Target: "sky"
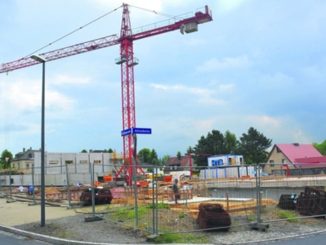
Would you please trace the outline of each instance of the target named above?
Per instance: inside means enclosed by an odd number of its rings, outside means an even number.
[[[125,0],[130,6],[131,23],[134,28],[162,21],[171,16],[197,11],[207,4],[211,10],[214,21],[200,25],[198,32],[184,35],[177,31],[134,41],[134,52],[140,63],[135,67],[136,127],[152,128],[152,134],[138,136],[138,149],[145,148],[155,149],[159,155],[175,155],[179,151],[184,154],[188,147],[196,145],[200,137],[215,129],[224,133],[227,129],[239,138],[252,126],[272,140],[272,144],[283,143],[319,143],[326,139],[326,95],[326,0],[289,0],[285,1],[269,0],[151,0]],[[47,152],[79,152],[83,149],[113,149],[122,153],[122,140],[120,68],[114,61],[119,55],[119,45],[46,63],[46,108],[45,147]],[[12,61],[31,54],[42,47],[48,46],[36,54],[110,35],[120,33],[121,17],[121,7],[98,21],[53,44],[48,45],[60,37],[121,6],[122,0],[28,0],[2,0],[0,4],[0,64]],[[16,154],[24,148],[39,149],[41,144],[40,126],[41,122],[41,64],[0,75],[0,151],[7,149]]]

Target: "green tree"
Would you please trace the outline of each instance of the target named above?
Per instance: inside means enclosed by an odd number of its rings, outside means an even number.
[[[187,154],[186,152],[187,155],[194,153],[194,150],[190,145],[187,150]]]
[[[180,161],[182,157],[181,152],[179,150],[177,153],[177,159]]]
[[[235,134],[234,134],[227,130],[224,135],[224,139],[225,149],[227,153],[229,153],[233,154],[237,153],[238,149],[238,142]]]
[[[5,149],[6,150],[2,151],[0,159],[0,162],[1,168],[9,168],[9,165],[13,158],[13,155],[9,150]],[[8,158],[8,161],[5,160]]]
[[[317,143],[315,143],[313,144],[316,149],[323,155],[326,155],[326,140],[323,141],[323,142],[319,144]]]
[[[155,165],[159,165],[160,163],[159,158],[158,160],[158,156],[155,150],[153,148],[151,151],[151,163]]]
[[[170,159],[170,156],[169,155],[165,155],[160,159],[161,165],[166,165],[167,164],[169,159]]]
[[[141,163],[145,163],[147,164],[151,162],[151,150],[148,148],[145,148],[141,149],[138,153],[138,159],[139,159]]]
[[[84,149],[80,152],[83,153],[87,153],[87,151],[88,150]]]
[[[150,150],[149,148],[144,148],[139,151],[137,156],[141,163],[150,164],[156,164],[156,165],[160,163],[160,162],[157,155],[156,151],[154,149]]]
[[[113,153],[113,151],[110,147],[108,150],[108,153]]]
[[[227,148],[226,145],[224,136],[220,131],[216,130],[212,130],[212,132],[209,132],[206,137],[203,136],[202,135],[197,144],[194,148],[195,157],[194,158],[195,161],[198,166],[207,166],[207,157],[211,155],[221,154],[225,154],[229,153]]]
[[[240,137],[240,152],[244,157],[245,162],[248,164],[262,163],[266,162],[268,154],[267,149],[271,146],[272,140],[265,137],[262,133],[258,132],[255,128],[251,127],[250,126],[247,133],[242,134],[242,137]]]

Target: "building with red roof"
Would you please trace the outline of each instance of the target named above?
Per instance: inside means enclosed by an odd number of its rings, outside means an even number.
[[[284,174],[288,175],[309,174],[317,174],[326,173],[326,156],[321,155],[321,153],[311,144],[304,144],[295,143],[291,144],[275,144],[272,149],[268,157],[267,163],[264,168],[264,171],[270,174]]]

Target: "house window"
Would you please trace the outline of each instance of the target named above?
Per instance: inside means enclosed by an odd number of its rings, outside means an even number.
[[[29,169],[30,167],[29,163],[26,163],[26,169]]]
[[[270,160],[269,162],[271,167],[274,167],[275,166],[274,161],[275,160]]]
[[[57,160],[49,160],[49,164],[54,165],[59,163],[59,161]]]
[[[73,164],[73,160],[65,160],[65,164]]]
[[[88,164],[88,160],[80,160],[80,164]]]
[[[94,160],[94,164],[101,164],[101,160]]]

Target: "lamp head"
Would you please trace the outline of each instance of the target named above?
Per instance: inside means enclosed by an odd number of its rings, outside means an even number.
[[[38,55],[34,55],[30,56],[30,58],[41,63],[45,63],[46,61],[44,58]]]

